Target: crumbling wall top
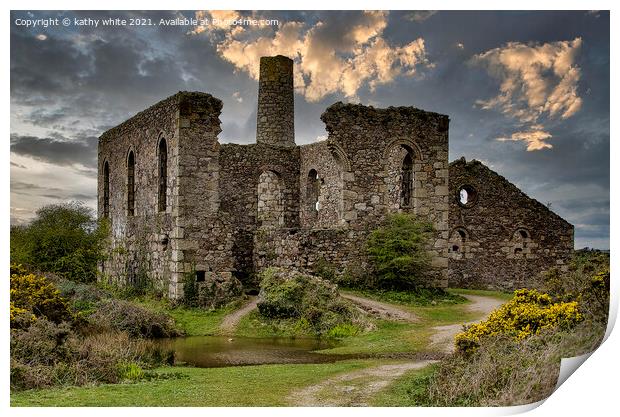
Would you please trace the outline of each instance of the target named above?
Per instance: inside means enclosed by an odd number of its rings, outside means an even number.
[[[344,124],[355,124],[361,121],[365,123],[370,120],[377,122],[383,123],[387,126],[405,119],[410,119],[414,118],[418,120],[435,126],[438,131],[447,131],[449,124],[449,116],[437,113],[425,111],[411,106],[400,106],[396,107],[392,106],[385,108],[377,108],[360,104],[356,104],[337,102],[328,107],[321,116],[321,119],[326,125],[328,132],[335,127]]]
[[[465,178],[470,178],[477,182],[484,181],[483,179],[491,177],[494,182],[496,190],[501,183],[502,188],[509,188],[512,193],[530,204],[532,208],[551,216],[555,219],[562,222],[568,227],[573,228],[574,226],[553,211],[546,205],[533,198],[530,197],[519,188],[503,176],[491,169],[480,161],[475,159],[468,161],[463,157],[453,161],[449,164],[451,168],[458,168],[460,171],[460,177],[459,181],[463,182]],[[457,186],[460,184],[453,184]]]
[[[204,113],[209,114],[213,117],[219,117],[223,106],[222,101],[214,97],[210,94],[202,92],[197,92],[179,91],[179,92],[160,101],[101,134],[98,141],[103,142],[113,139],[121,135],[126,134],[139,126],[149,125],[158,114],[179,111],[181,116],[187,115],[193,113]]]

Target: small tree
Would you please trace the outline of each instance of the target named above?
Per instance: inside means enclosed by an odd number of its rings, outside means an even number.
[[[427,251],[428,240],[433,231],[433,227],[430,223],[418,221],[413,215],[399,213],[388,216],[383,226],[373,231],[370,235],[367,242],[367,252],[377,278],[379,286],[387,288],[402,289],[418,288],[427,286],[426,279],[430,263],[430,257]]]
[[[26,264],[43,271],[58,273],[71,280],[86,282],[96,280],[97,262],[103,259],[102,253],[104,240],[107,233],[107,226],[105,222],[97,222],[91,209],[78,202],[44,206],[36,212],[36,218],[27,226],[11,228],[11,261]]]

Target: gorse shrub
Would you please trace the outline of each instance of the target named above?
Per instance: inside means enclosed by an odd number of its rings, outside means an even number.
[[[90,282],[96,280],[97,262],[103,259],[103,247],[104,239],[107,234],[107,225],[105,221],[97,222],[91,209],[77,202],[44,206],[37,211],[35,219],[28,226],[15,226],[11,228],[11,261],[28,265],[41,271],[54,272],[74,281]]]
[[[548,328],[535,335],[519,340],[509,335],[499,334],[485,338],[478,349],[469,355],[455,354],[441,361],[432,376],[425,381],[425,389],[412,392],[409,399],[410,405],[423,406],[506,406],[528,404],[545,399],[552,393],[557,383],[561,358],[578,356],[593,350],[599,345],[605,330],[605,325],[582,322],[570,329]]]
[[[470,327],[457,336],[457,351],[439,363],[431,376],[422,382],[426,388],[412,391],[408,401],[411,405],[436,406],[505,406],[532,403],[543,399],[552,393],[557,383],[561,358],[578,356],[593,351],[601,342],[605,333],[609,304],[609,254],[593,251],[577,251],[566,272],[554,268],[542,276],[541,291],[527,290],[517,291],[514,299],[491,314],[486,321]]]
[[[427,252],[427,242],[433,230],[431,223],[418,221],[413,215],[400,213],[388,216],[384,225],[371,233],[367,241],[367,252],[379,286],[384,288],[407,289],[429,286],[427,279],[430,263],[430,257]]]
[[[609,254],[595,251],[583,251],[577,251],[567,271],[562,271],[557,268],[552,268],[541,276],[540,288],[546,292],[556,301],[578,301],[580,309],[586,320],[606,323],[609,312],[609,294],[610,283]]]
[[[20,327],[38,317],[43,317],[56,323],[73,320],[73,316],[68,304],[67,300],[62,297],[56,287],[43,276],[28,273],[19,265],[11,265],[10,292],[10,315],[12,327]],[[23,314],[30,315],[30,320],[23,320]]]
[[[567,330],[584,319],[579,311],[577,302],[562,302],[554,303],[549,295],[533,290],[522,289],[515,291],[513,299],[490,314],[485,321],[468,326],[464,332],[458,334],[455,338],[456,347],[461,352],[470,353],[480,346],[482,339],[489,336],[504,334],[519,340],[538,333],[544,329],[558,327]]]
[[[174,359],[173,353],[162,349],[152,342],[144,339],[148,337],[173,336],[178,334],[171,318],[164,314],[151,312],[128,302],[109,299],[109,294],[90,285],[67,281],[63,278],[54,277],[68,298],[64,298],[54,284],[44,276],[30,273],[20,265],[11,265],[10,344],[11,361],[10,372],[11,389],[26,389],[47,387],[55,385],[79,385],[91,383],[112,383],[128,380],[132,381],[146,376],[144,369],[166,363],[171,365]],[[70,308],[77,303],[88,303],[89,309],[76,313]],[[95,329],[96,334],[88,334]]]

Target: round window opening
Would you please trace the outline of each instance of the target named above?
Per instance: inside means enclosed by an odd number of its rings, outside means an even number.
[[[472,186],[468,185],[463,185],[458,189],[457,196],[457,200],[460,206],[468,208],[473,206],[477,201],[478,196],[476,190]]]

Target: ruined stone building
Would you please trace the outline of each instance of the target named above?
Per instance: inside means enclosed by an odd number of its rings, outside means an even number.
[[[143,279],[175,299],[182,296],[185,283],[195,282],[214,298],[256,286],[255,274],[267,266],[283,266],[312,271],[319,265],[331,264],[339,274],[363,268],[366,262],[364,242],[369,232],[378,226],[388,213],[408,212],[435,225],[429,248],[432,259],[434,285],[488,288],[513,288],[526,284],[528,277],[554,265],[563,265],[573,248],[573,226],[478,161],[459,160],[448,164],[448,116],[408,107],[375,108],[363,105],[334,103],[321,116],[329,135],[324,141],[298,146],[294,138],[294,117],[293,62],[288,57],[262,57],[260,67],[256,144],[219,144],[221,100],[202,92],[178,92],[100,135],[98,150],[98,215],[108,219],[111,229],[108,258],[101,266],[102,277],[129,285]]]

